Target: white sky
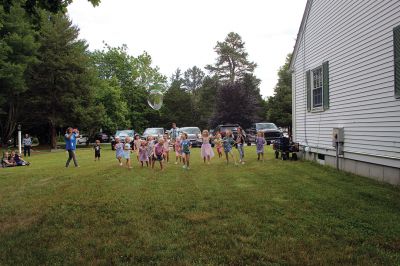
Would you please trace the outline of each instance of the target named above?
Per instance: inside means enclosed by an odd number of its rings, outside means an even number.
[[[87,0],[76,0],[68,7],[70,19],[81,29],[80,37],[87,40],[90,50],[103,48],[103,41],[113,46],[127,45],[131,54],[136,56],[146,50],[152,57],[154,66],[158,66],[162,74],[168,77],[179,67],[183,71],[195,65],[201,68],[215,62],[216,54],[213,49],[218,41],[223,41],[228,33],[232,31],[241,35],[250,59],[258,64],[255,75],[262,80],[261,87],[261,95],[268,96],[273,95],[273,89],[277,81],[277,72],[280,66],[284,64],[286,55],[292,52],[304,9],[306,4],[306,0],[281,0],[277,1],[265,0],[196,0],[102,0],[99,6],[93,8]]]

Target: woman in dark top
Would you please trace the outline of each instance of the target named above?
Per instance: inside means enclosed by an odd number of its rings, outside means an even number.
[[[240,159],[239,163],[245,164],[244,157],[244,149],[245,137],[241,128],[239,126],[237,129],[238,133],[236,134],[238,134],[236,138],[236,142],[238,151],[239,151]]]

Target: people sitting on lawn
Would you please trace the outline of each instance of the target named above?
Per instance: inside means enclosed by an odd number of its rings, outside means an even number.
[[[14,162],[15,162],[16,166],[26,166],[30,165],[30,163],[24,160],[21,155],[19,155],[16,151],[12,151],[11,153],[10,160]]]
[[[5,152],[3,153],[3,157],[1,161],[1,166],[4,167],[24,166],[27,166],[31,164],[23,159],[17,152],[13,151],[11,153],[7,152]]]
[[[3,152],[3,156],[1,162],[1,166],[4,167],[12,167],[16,166],[15,162],[10,160],[10,154],[7,152]]]

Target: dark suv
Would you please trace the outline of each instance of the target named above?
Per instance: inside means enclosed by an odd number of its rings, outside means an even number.
[[[236,129],[241,128],[244,135],[246,138],[246,132],[239,126],[241,125],[235,124],[227,124],[225,125],[219,125],[215,128],[213,132],[214,136],[219,132],[220,133],[222,138],[225,137],[226,132],[227,130],[231,130],[233,135],[233,138],[236,138],[238,130]]]
[[[273,123],[265,122],[261,123],[256,123],[252,124],[251,128],[247,130],[247,136],[246,141],[248,145],[255,142],[255,140],[257,136],[257,132],[260,131],[264,133],[264,136],[268,146],[269,145],[270,145],[272,141],[278,139],[283,136],[282,135],[282,131]]]

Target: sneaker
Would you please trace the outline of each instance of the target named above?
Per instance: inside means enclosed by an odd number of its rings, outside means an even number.
[[[243,166],[245,163],[244,161],[241,162]]]
[[[120,162],[119,166],[123,166],[122,162],[121,164]]]
[[[185,169],[187,168],[186,165],[183,165],[182,168]]]

